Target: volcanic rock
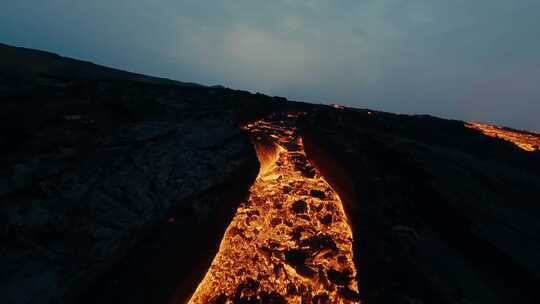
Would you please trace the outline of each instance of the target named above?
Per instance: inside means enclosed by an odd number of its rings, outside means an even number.
[[[342,271],[341,272],[333,269],[328,270],[327,275],[328,279],[334,284],[343,286],[347,285],[350,280],[352,280],[351,274],[350,270],[346,268]]]
[[[219,240],[240,200],[244,198],[258,171],[258,162],[249,138],[237,126],[245,120],[255,118],[274,106],[267,99],[244,92],[222,89],[218,94],[205,87],[138,75],[65,58],[52,54],[0,45],[0,87],[6,88],[0,97],[0,142],[3,148],[0,152],[0,236],[2,240],[0,255],[0,291],[3,303],[81,303],[85,298],[88,302],[113,303],[116,295],[126,302],[157,302],[154,293],[172,292],[183,278],[177,274],[195,271],[195,266],[205,258],[199,252],[212,252],[219,244]],[[192,233],[195,226],[199,230],[197,240]],[[169,280],[165,285],[159,277]],[[88,291],[92,296],[81,296]],[[152,265],[148,270],[142,265]]]
[[[332,215],[330,214],[325,215],[321,220],[320,218],[320,220],[322,224],[326,225],[330,225],[332,222]]]
[[[363,110],[344,109],[332,112],[321,106],[302,120],[300,129],[307,155],[342,198],[355,237],[354,252],[362,297],[366,303],[407,303],[411,299],[424,303],[505,303],[509,302],[538,303],[537,288],[540,276],[540,265],[537,255],[540,245],[536,236],[540,235],[540,205],[536,203],[540,194],[540,152],[527,152],[506,141],[484,135],[478,131],[467,128],[463,122],[446,120],[428,116],[410,116]],[[344,289],[339,292],[348,299],[358,298],[353,292]]]
[[[318,190],[310,190],[310,194],[313,198],[314,197],[321,199],[325,199],[326,195],[325,195],[324,191]]]
[[[307,204],[306,202],[302,200],[300,200],[293,202],[293,204],[291,206],[291,211],[296,214],[302,213],[306,213],[307,211]]]
[[[269,116],[279,119],[284,111],[304,112],[307,116],[292,115],[300,121],[300,133],[308,157],[341,197],[354,235],[353,248],[361,294],[346,286],[353,274],[343,271],[318,272],[306,265],[313,256],[337,255],[337,243],[324,234],[313,235],[296,228],[290,235],[298,248],[286,248],[270,243],[260,251],[277,253],[267,256],[282,259],[273,270],[282,271],[285,262],[306,278],[322,277],[340,286],[338,293],[345,301],[375,303],[540,303],[537,288],[540,276],[540,225],[540,152],[525,152],[513,144],[466,127],[463,122],[422,115],[401,115],[351,108],[336,110],[330,107],[290,102],[284,99],[221,88],[196,85],[120,71],[33,50],[0,45],[0,197],[0,258],[2,303],[166,303],[173,297],[185,302],[204,273],[239,202],[245,198],[259,168],[254,149],[239,125]],[[283,192],[312,197],[319,206],[310,210],[305,200],[292,203],[290,212],[310,223],[308,211],[322,212],[326,192],[304,190],[301,183],[293,183]],[[259,287],[253,278],[238,291],[234,303],[283,303],[282,297],[274,293],[262,294],[260,300],[251,293]],[[318,173],[298,150],[297,134],[280,143],[291,151],[295,168],[310,179]],[[303,285],[288,293],[301,295],[304,303],[322,303],[328,300],[323,293],[312,297]],[[318,220],[325,225],[333,225],[334,206],[326,203],[326,215]],[[293,227],[291,219],[273,219],[271,224]],[[224,303],[225,295],[216,296],[213,303]],[[283,203],[275,202],[274,208],[283,208]],[[347,258],[340,256],[338,260],[345,265]],[[284,139],[285,130],[275,130]]]
[[[311,253],[315,253],[326,249],[334,251],[338,249],[336,244],[330,236],[322,234],[320,234],[311,237],[307,239],[301,241],[301,242],[300,246],[309,248],[309,249]]]

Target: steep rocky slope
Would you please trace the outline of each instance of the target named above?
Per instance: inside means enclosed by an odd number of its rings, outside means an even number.
[[[137,255],[146,263],[156,258],[160,251],[148,252],[150,247],[166,244],[167,226],[175,227],[177,243],[194,244],[190,249],[176,247],[176,260],[182,260],[192,268],[199,264],[205,265],[206,254],[200,254],[200,248],[209,248],[209,253],[215,247],[240,199],[244,197],[258,170],[258,162],[249,138],[239,128],[240,123],[270,110],[279,103],[268,97],[224,89],[217,89],[159,80],[79,62],[46,53],[2,46],[0,52],[2,71],[0,125],[0,229],[2,245],[0,252],[0,289],[4,303],[39,303],[64,302],[75,299],[112,266]],[[149,235],[162,239],[146,246],[139,245]],[[161,297],[164,290],[154,291]]]
[[[97,65],[92,63],[64,57],[53,53],[11,46],[0,43],[0,95],[5,94],[10,91],[17,90],[24,88],[29,88],[36,85],[45,85],[59,87],[64,87],[68,85],[73,81],[88,80],[108,80],[117,79],[142,81],[159,84],[173,84],[181,86],[203,87],[197,84],[182,82],[133,73]]]
[[[367,303],[537,303],[536,289],[540,276],[540,265],[537,258],[540,251],[540,208],[537,201],[540,196],[540,152],[525,152],[505,140],[488,137],[477,131],[466,128],[462,122],[445,120],[427,116],[408,116],[362,110],[319,108],[304,120],[302,131],[307,152],[341,196],[352,223],[361,292]]]

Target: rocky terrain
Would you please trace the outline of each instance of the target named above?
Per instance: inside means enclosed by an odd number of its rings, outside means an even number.
[[[0,236],[3,244],[0,253],[0,289],[4,303],[52,303],[73,301],[112,266],[129,257],[135,259],[131,251],[144,240],[147,245],[137,249],[146,264],[155,254],[142,255],[152,246],[166,246],[166,235],[151,245],[146,238],[174,228],[178,242],[185,248],[176,248],[174,260],[192,266],[200,263],[205,267],[206,255],[187,249],[215,248],[239,200],[245,196],[258,171],[258,162],[249,138],[238,126],[241,122],[266,111],[278,103],[270,98],[238,91],[189,85],[112,70],[42,52],[1,46],[0,53],[2,75],[0,107],[0,142],[3,149],[0,153]],[[148,282],[141,277],[140,285]]]
[[[479,131],[465,127],[463,122],[446,120],[428,116],[409,116],[363,110],[319,109],[305,119],[301,131],[307,152],[342,198],[353,227],[355,254],[361,291],[366,303],[538,303],[536,289],[540,276],[540,264],[537,258],[540,251],[540,207],[538,203],[540,195],[540,153],[525,151],[503,139],[487,137]]]
[[[204,276],[217,251],[223,234],[256,178],[260,165],[248,134],[240,127],[276,112],[305,111],[306,115],[296,118],[308,158],[340,196],[352,228],[354,257],[362,301],[369,303],[538,303],[535,287],[539,285],[540,265],[537,258],[540,247],[540,151],[525,151],[510,142],[487,136],[459,121],[290,102],[285,99],[218,87],[208,87],[125,72],[38,51],[0,45],[0,242],[0,289],[3,303],[161,303],[188,298]]]

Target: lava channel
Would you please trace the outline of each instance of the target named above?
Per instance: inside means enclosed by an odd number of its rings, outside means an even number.
[[[259,121],[244,127],[252,135],[261,165],[259,175],[250,190],[249,199],[240,205],[220,244],[219,250],[204,278],[190,299],[189,304],[226,303],[360,303],[352,247],[352,233],[339,196],[310,163],[305,154],[303,145],[294,125],[298,114],[291,113],[283,117]]]
[[[480,131],[485,135],[493,137],[498,138],[511,142],[520,148],[526,151],[532,152],[536,151],[540,151],[540,135],[529,132],[521,131],[517,131],[501,127],[486,124],[474,123],[466,123],[465,126],[472,129],[476,129]]]

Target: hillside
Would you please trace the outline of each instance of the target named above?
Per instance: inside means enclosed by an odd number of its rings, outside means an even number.
[[[540,152],[533,147],[540,136],[508,129],[502,138],[487,135],[463,122],[422,115],[403,115],[369,110],[310,104],[236,90],[191,84],[130,73],[39,51],[0,45],[0,226],[0,289],[4,303],[186,303],[194,292],[205,276],[215,257],[253,246],[260,252],[254,264],[268,258],[283,287],[281,293],[264,290],[273,278],[253,276],[255,265],[235,284],[209,290],[217,293],[211,303],[285,303],[293,299],[307,303],[321,303],[336,298],[347,303],[467,303],[537,303],[540,268],[537,257],[540,247]],[[220,249],[224,236],[248,238],[248,242]],[[271,228],[261,231],[262,224],[284,232],[281,245],[268,238]],[[528,151],[511,142],[525,137]],[[301,284],[305,281],[318,288],[317,294]],[[249,205],[271,201],[271,207]],[[230,273],[218,272],[225,282]]]
[[[49,52],[11,46],[0,43],[0,79],[3,85],[0,89],[0,94],[4,91],[35,85],[48,85],[63,86],[74,80],[80,81],[87,80],[87,81],[120,79],[160,84],[173,84],[183,86],[201,86],[193,83],[187,83],[161,78],[148,76],[124,71],[97,65],[92,63],[68,58]]]

